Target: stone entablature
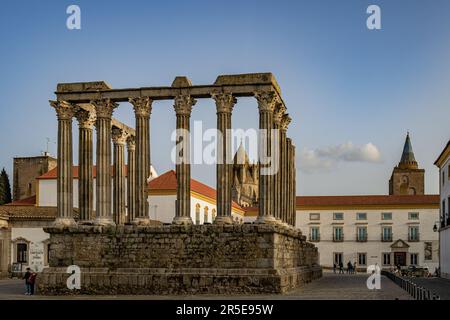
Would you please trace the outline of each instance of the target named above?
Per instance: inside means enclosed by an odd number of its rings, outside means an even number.
[[[45,270],[40,276],[40,283],[46,284],[38,288],[45,294],[67,293],[66,280],[69,275],[65,273],[68,265],[74,264],[81,267],[81,293],[118,294],[122,293],[143,294],[230,293],[282,293],[321,276],[321,269],[318,265],[318,253],[314,245],[307,243],[300,231],[292,228],[276,225],[245,224],[241,225],[170,225],[148,226],[76,226],[63,229],[54,227],[44,229],[52,235],[52,243],[49,255],[51,268]]]

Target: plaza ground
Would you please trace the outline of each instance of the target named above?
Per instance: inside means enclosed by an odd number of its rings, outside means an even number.
[[[24,295],[24,281],[14,279],[4,280],[0,280],[0,299],[56,299],[98,300],[109,299],[132,299],[136,300],[147,299],[151,300],[162,299],[256,299],[272,299],[307,300],[315,299],[322,300],[336,300],[393,300],[397,299],[402,300],[407,300],[412,299],[408,294],[386,277],[381,277],[381,290],[368,290],[366,284],[368,274],[346,275],[348,274],[341,275],[328,272],[324,272],[324,276],[320,279],[308,284],[301,288],[292,291],[283,295],[254,295],[228,296],[212,295],[178,296],[134,296],[130,295],[122,296],[42,296],[38,295],[32,296],[28,296]]]

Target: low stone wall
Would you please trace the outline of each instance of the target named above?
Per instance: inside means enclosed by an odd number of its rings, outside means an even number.
[[[321,276],[322,271],[318,264],[318,253],[313,244],[307,242],[299,230],[275,225],[245,224],[241,225],[197,225],[187,226],[169,225],[144,227],[140,226],[124,226],[110,227],[88,226],[81,225],[69,228],[45,228],[52,235],[49,256],[50,268],[45,269],[38,278],[38,288],[40,293],[49,294],[74,293],[67,289],[66,282],[69,276],[66,272],[68,265],[78,265],[81,269],[81,289],[75,293],[119,294],[190,294],[205,293],[212,294],[269,293],[283,293]]]

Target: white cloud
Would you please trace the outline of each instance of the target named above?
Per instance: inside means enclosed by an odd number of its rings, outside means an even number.
[[[339,162],[355,162],[378,163],[382,161],[380,152],[374,144],[370,143],[360,146],[355,146],[352,142],[348,142],[335,146],[330,146],[325,148],[313,149],[307,149],[305,148],[301,150],[299,160],[299,169],[308,173],[316,171],[330,171],[335,168],[336,168]]]

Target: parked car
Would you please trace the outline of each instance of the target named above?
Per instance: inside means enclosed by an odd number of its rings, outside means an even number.
[[[428,267],[424,266],[410,265],[406,267],[402,267],[401,272],[402,276],[413,277],[425,277],[429,276],[429,271]]]

